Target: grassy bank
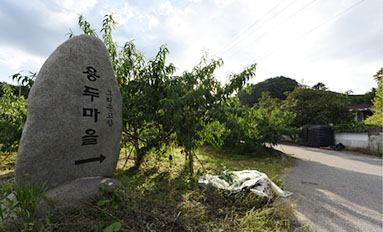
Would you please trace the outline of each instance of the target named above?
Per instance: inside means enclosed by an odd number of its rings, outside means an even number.
[[[292,165],[292,159],[282,153],[268,149],[257,155],[239,155],[234,150],[216,151],[209,147],[203,147],[199,151],[195,160],[195,174],[190,177],[185,160],[179,149],[174,149],[167,154],[159,157],[154,154],[145,160],[140,170],[135,172],[130,169],[133,165],[133,160],[127,158],[123,150],[116,172],[116,177],[122,182],[121,186],[112,192],[104,194],[103,198],[98,201],[85,205],[65,214],[57,214],[38,220],[33,220],[28,226],[30,230],[39,231],[102,231],[110,225],[114,225],[117,230],[121,225],[120,231],[292,231],[296,224],[293,212],[288,201],[280,199],[270,202],[250,194],[246,197],[240,193],[233,197],[215,191],[199,189],[197,185],[198,178],[206,173],[219,174],[224,170],[234,170],[256,169],[266,173],[274,182],[283,187],[279,177],[284,169]],[[11,155],[6,161],[0,161],[0,190],[3,196],[12,190],[14,176],[13,171],[15,155]],[[168,159],[171,154],[172,159]]]

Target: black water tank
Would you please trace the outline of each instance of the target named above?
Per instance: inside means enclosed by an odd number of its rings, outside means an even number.
[[[329,146],[334,145],[334,135],[332,130],[330,126],[320,125],[315,125],[317,126],[312,126],[303,128],[303,129],[299,135],[302,141],[302,144],[307,146],[318,147],[325,147]]]

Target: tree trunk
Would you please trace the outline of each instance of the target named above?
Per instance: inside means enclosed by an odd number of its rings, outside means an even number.
[[[193,152],[188,152],[187,155],[188,153],[189,161],[189,168],[190,174],[192,177],[194,172],[193,167]]]

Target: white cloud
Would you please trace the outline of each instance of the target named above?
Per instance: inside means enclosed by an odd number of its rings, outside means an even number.
[[[61,24],[68,25],[72,24],[77,21],[78,15],[83,14],[87,11],[93,8],[96,4],[98,0],[80,0],[82,1],[74,0],[54,0],[52,1],[42,0],[45,5],[45,12],[49,19],[45,23],[51,26],[57,26],[57,24]]]
[[[36,33],[43,33],[37,36],[26,37],[23,46],[16,47],[21,41],[20,36],[7,36],[6,31],[0,38],[4,49],[8,44],[19,49],[31,62],[37,58],[35,54],[45,48],[36,45],[37,49],[30,49],[30,54],[20,47],[33,47],[40,36],[52,44],[58,44],[63,41],[56,41],[63,29],[76,28],[78,14],[82,13],[91,23],[93,28],[99,28],[103,15],[114,12],[114,17],[119,24],[114,38],[118,38],[120,44],[130,39],[134,39],[137,47],[151,57],[161,44],[167,44],[170,50],[169,59],[179,68],[179,72],[190,69],[199,62],[202,50],[207,50],[212,56],[224,58],[225,63],[224,68],[217,73],[224,82],[223,76],[230,72],[239,72],[245,67],[254,62],[259,63],[255,83],[280,74],[299,80],[303,79],[310,85],[321,81],[334,90],[346,91],[351,88],[355,92],[364,92],[375,86],[373,81],[363,81],[365,77],[369,80],[383,62],[381,54],[382,48],[377,37],[383,38],[379,22],[382,17],[378,10],[381,0],[365,1],[358,6],[334,19],[333,16],[341,13],[350,6],[358,1],[336,1],[326,0],[313,2],[304,0],[284,1],[277,0],[263,1],[239,0],[190,0],[186,1],[166,0],[131,1],[127,2],[123,0],[107,1],[88,0],[84,1],[69,0],[65,1],[32,0],[21,3],[15,0],[15,5],[23,10],[22,12],[32,19],[34,15],[41,16],[31,25],[21,20],[17,21],[19,25],[30,25],[35,26],[41,24]],[[0,18],[4,13],[10,22],[15,22],[18,16],[12,16],[19,11],[13,9],[13,14],[0,10]],[[13,57],[6,56],[1,51],[1,62],[16,65],[16,60],[9,61]],[[8,30],[13,34],[17,33],[13,24]],[[54,40],[48,33],[52,31],[56,32]]]
[[[230,4],[236,1],[232,0],[215,0],[215,3],[219,5],[224,5],[225,6]]]
[[[86,11],[94,6],[97,2],[97,0],[80,0],[82,1],[74,0],[54,0],[50,2],[52,2],[58,6],[62,11],[66,11],[67,13],[76,14]]]
[[[232,7],[226,7],[229,2],[223,4],[212,1],[205,1],[204,4],[192,4],[183,9],[177,8],[172,8],[173,13],[161,18],[160,21],[163,25],[157,32],[162,34],[162,38],[172,41],[177,41],[177,43],[182,45],[182,49],[176,51],[170,50],[170,60],[174,62],[181,71],[185,69],[190,70],[194,65],[198,63],[201,56],[201,51],[206,50],[213,56],[222,56],[219,51],[223,50],[228,43],[232,42],[230,38],[235,35],[231,32],[236,32],[247,25],[254,20],[254,15],[248,13],[244,15],[243,11],[247,11],[256,12],[260,5],[250,1],[246,1]],[[242,67],[248,66],[249,62],[246,64],[239,65]],[[233,70],[233,65],[229,67]],[[170,47],[173,44],[169,43]]]
[[[164,1],[166,2],[162,2],[160,6],[160,10],[161,14],[165,15],[169,15],[173,13],[176,9],[171,3],[170,1]]]
[[[149,30],[151,30],[156,27],[157,27],[159,23],[156,17],[152,16],[150,16],[149,19]]]
[[[119,26],[124,25],[128,22],[128,20],[135,16],[134,11],[134,9],[129,4],[125,3],[123,8],[115,9],[108,10],[113,13],[114,13],[114,18],[118,23]]]
[[[45,60],[44,58],[37,56],[14,47],[8,47],[0,46],[0,63],[7,65],[14,73],[24,70],[25,71],[35,71],[39,69],[39,67],[41,67]]]

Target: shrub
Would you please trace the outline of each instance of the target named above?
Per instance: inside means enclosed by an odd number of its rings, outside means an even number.
[[[9,85],[3,84],[3,90],[4,94],[0,97],[0,142],[1,146],[0,151],[8,153],[12,152],[17,151],[22,132],[26,118],[27,114],[27,100],[22,96],[17,96],[13,94],[13,91]]]

